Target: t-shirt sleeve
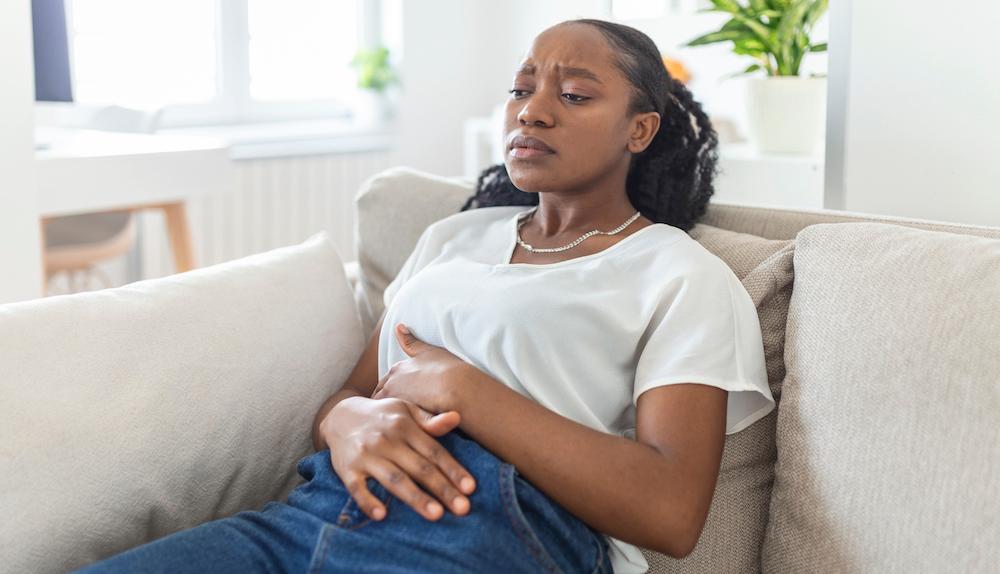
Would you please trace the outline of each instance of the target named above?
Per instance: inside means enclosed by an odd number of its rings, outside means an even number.
[[[720,260],[719,265],[707,266],[672,280],[665,286],[650,326],[650,331],[637,362],[633,393],[634,405],[643,392],[659,386],[682,383],[696,383],[714,386],[728,391],[726,435],[738,432],[768,414],[776,406],[768,384],[762,336],[756,309],[749,294],[729,267]]]
[[[433,224],[424,229],[412,250],[396,275],[385,288],[383,292],[383,303],[386,310],[390,305],[392,300],[403,285],[427,263],[429,255],[428,245],[433,225]]]

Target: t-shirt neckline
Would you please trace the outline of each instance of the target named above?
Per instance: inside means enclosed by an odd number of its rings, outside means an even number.
[[[595,259],[618,248],[622,245],[627,243],[635,237],[641,235],[649,229],[659,226],[672,227],[666,223],[655,222],[627,236],[609,247],[594,253],[557,262],[540,264],[530,263],[509,263],[517,244],[517,224],[521,216],[536,208],[532,207],[515,213],[513,217],[508,220],[506,227],[508,232],[509,240],[504,252],[504,257],[502,262],[493,265],[493,269],[500,268],[552,268]]]

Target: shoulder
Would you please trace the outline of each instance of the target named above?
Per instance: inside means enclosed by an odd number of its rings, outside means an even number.
[[[656,237],[649,236],[656,244],[651,255],[640,265],[625,263],[634,289],[641,289],[645,297],[649,297],[658,312],[663,312],[679,304],[689,308],[692,304],[704,313],[715,312],[736,305],[745,292],[741,282],[727,263],[681,229],[665,225],[655,231]]]
[[[682,229],[662,223],[655,234],[651,233],[650,238],[660,247],[654,250],[655,256],[654,266],[665,278],[691,278],[699,281],[723,278],[734,274],[727,263]]]

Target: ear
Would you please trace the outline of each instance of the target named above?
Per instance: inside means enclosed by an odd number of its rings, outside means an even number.
[[[627,149],[632,153],[639,153],[643,151],[648,147],[659,130],[660,124],[660,115],[656,112],[647,112],[635,115],[631,121],[629,138],[627,144]]]

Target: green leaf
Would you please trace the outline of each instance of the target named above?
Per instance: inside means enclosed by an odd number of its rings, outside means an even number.
[[[743,23],[734,18],[732,18],[725,23],[720,30],[742,30],[747,32],[751,32]]]
[[[695,46],[708,44],[726,41],[743,39],[747,36],[748,32],[739,30],[720,30],[720,31],[709,33],[694,39],[686,44],[686,46]]]
[[[766,54],[766,47],[758,39],[751,37],[734,41],[734,45],[733,52],[737,54],[746,55],[757,57]]]
[[[772,52],[777,50],[772,37],[772,31],[764,24],[754,19],[748,17],[742,14],[735,14],[734,18],[749,28]]]
[[[768,5],[766,0],[750,0],[750,7],[753,12],[758,15],[763,11],[768,9]]]
[[[795,44],[795,35],[801,28],[806,12],[816,0],[800,0],[791,7],[782,17],[778,25],[775,54],[779,57],[779,72],[783,75],[795,75],[795,71],[791,67],[796,59],[798,50]]]
[[[828,9],[828,0],[814,0],[805,18],[807,27],[811,29],[812,27]]]
[[[783,12],[775,10],[767,10],[756,13],[755,16],[760,17],[767,17],[770,19],[778,19],[782,16]]]
[[[800,29],[795,36],[795,40],[796,48],[800,51],[804,50],[809,44],[809,39],[805,32]]]
[[[827,52],[827,42],[822,43],[814,44],[808,47],[810,52]]]
[[[746,74],[762,69],[759,64],[752,64],[745,69],[741,71],[735,72],[722,76],[719,80],[723,80],[742,75]]]
[[[806,50],[796,50],[795,58],[792,64],[791,69],[792,75],[799,75],[799,70],[801,63],[802,59],[806,53]]]
[[[389,51],[384,47],[378,47],[373,49],[361,49],[356,52],[350,61],[350,65],[357,69],[358,87],[371,89],[380,91],[392,83],[399,83],[398,78],[388,62]]]
[[[712,4],[717,8],[722,11],[732,13],[737,13],[741,11],[743,7],[735,0],[711,0]]]

